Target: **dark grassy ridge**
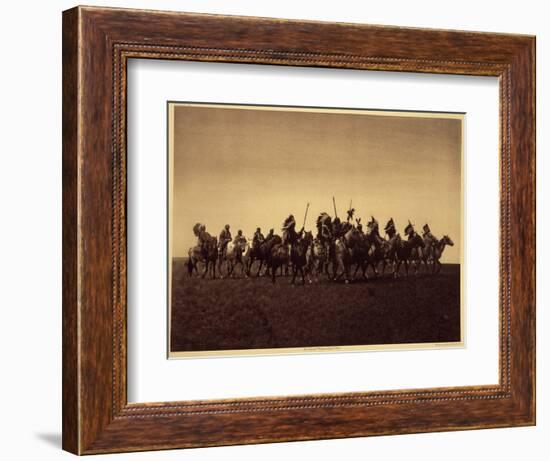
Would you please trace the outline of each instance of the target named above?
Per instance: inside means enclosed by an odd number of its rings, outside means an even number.
[[[312,284],[292,286],[288,277],[279,277],[275,286],[267,278],[203,279],[187,277],[184,259],[175,259],[173,267],[171,351],[192,351],[361,345],[460,341],[460,265],[444,265],[440,274],[403,277],[396,280],[390,277],[348,284],[330,283],[325,280]]]

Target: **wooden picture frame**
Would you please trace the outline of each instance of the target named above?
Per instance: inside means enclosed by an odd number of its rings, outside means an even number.
[[[86,7],[79,7],[63,12],[63,449],[78,454],[85,454],[301,440],[531,425],[535,424],[535,38],[531,36],[401,28],[393,27]],[[501,231],[499,385],[285,397],[137,404],[128,404],[126,394],[127,351],[126,336],[126,63],[132,58],[225,62],[468,75],[497,76],[500,84]]]

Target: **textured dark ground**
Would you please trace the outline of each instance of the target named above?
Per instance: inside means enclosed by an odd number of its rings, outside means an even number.
[[[292,286],[288,277],[279,277],[275,286],[266,278],[204,279],[187,277],[184,259],[176,259],[173,268],[173,283],[171,345],[172,351],[191,351],[361,345],[460,341],[460,265],[444,265],[440,274],[403,277],[396,280],[390,277],[365,282],[331,283],[325,280],[311,284]]]

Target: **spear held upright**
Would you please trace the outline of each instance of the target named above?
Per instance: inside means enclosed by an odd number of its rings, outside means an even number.
[[[306,227],[305,226],[306,221],[310,203],[308,201],[306,208],[303,224],[302,228]]]
[[[335,199],[333,195],[333,204],[335,216],[335,218],[339,217],[337,216],[337,212],[336,208]]]

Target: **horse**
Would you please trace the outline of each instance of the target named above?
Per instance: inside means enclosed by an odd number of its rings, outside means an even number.
[[[210,269],[211,274],[214,279],[216,278],[216,263],[218,259],[218,252],[217,239],[206,232],[201,235],[203,241],[202,245],[191,248],[188,253],[189,257],[188,262],[188,272],[191,277],[194,268],[198,273],[197,264],[198,261],[204,262],[205,266],[202,276],[204,279]]]
[[[227,277],[231,277],[233,274],[233,272],[237,265],[241,265],[241,274],[247,276],[245,263],[243,255],[247,253],[250,247],[249,241],[240,241],[236,243],[233,241],[228,243],[227,247],[224,255],[219,254],[219,266],[220,274],[222,271],[222,264],[224,260],[227,263],[228,269]]]
[[[290,254],[290,261],[292,264],[293,275],[292,279],[291,284],[295,283],[296,276],[299,270],[302,280],[302,285],[305,284],[304,273],[304,269],[307,265],[307,252],[310,247],[313,240],[312,233],[310,232],[305,232],[303,236],[299,238],[291,245]]]
[[[382,275],[385,273],[386,258],[390,248],[388,242],[380,236],[378,223],[373,216],[370,221],[367,225],[367,230],[365,236],[368,246],[368,251],[366,259],[367,268],[371,266],[375,277],[379,276],[377,268],[380,263],[383,263]]]
[[[283,268],[284,266],[288,266],[289,260],[289,256],[288,245],[281,243],[277,243],[271,246],[269,254],[267,258],[267,262],[268,268],[271,272],[272,279],[272,283],[275,284],[276,276],[276,272],[278,268]]]
[[[253,263],[257,260],[261,261],[260,262],[256,276],[259,276],[263,265],[268,260],[271,250],[275,244],[282,244],[282,238],[278,235],[274,234],[269,236],[262,242],[258,244],[254,244],[250,249],[248,256],[248,262],[247,273],[249,277],[251,274],[251,270]]]
[[[353,276],[354,280],[360,267],[362,270],[363,279],[367,279],[367,273],[366,275],[370,245],[366,236],[355,227],[351,227],[344,235],[343,240],[348,250],[349,256],[349,262],[350,266],[357,265]],[[345,262],[342,259],[342,264]]]
[[[408,275],[409,263],[415,249],[423,249],[425,245],[422,239],[417,233],[413,231],[408,240],[403,240],[398,233],[392,240],[390,252],[395,252],[397,264],[393,274],[396,279],[399,275],[400,265],[404,263],[407,277]],[[415,276],[418,272],[418,263],[415,267]]]
[[[345,283],[348,284],[350,280],[350,275],[349,271],[351,264],[352,260],[352,256],[350,250],[345,243],[343,238],[337,238],[334,242],[334,244],[331,249],[332,256],[333,270],[333,275],[332,280],[335,281],[340,279],[344,275],[345,279]],[[339,270],[343,271],[339,275]]]
[[[315,238],[311,243],[306,253],[307,265],[306,264],[308,274],[313,274],[315,278],[324,272],[330,280],[330,275],[328,270],[329,264],[329,245],[324,243],[319,238]]]
[[[385,272],[385,268],[388,264],[392,266],[393,272],[395,272],[396,262],[397,264],[396,247],[396,239],[401,236],[397,232],[395,228],[395,224],[393,218],[390,218],[386,225],[384,229],[387,238],[384,238],[383,248],[384,252],[384,257],[382,271],[383,276]]]
[[[439,273],[443,264],[440,263],[440,259],[442,255],[446,245],[454,246],[454,243],[448,235],[444,235],[440,240],[434,243],[432,247],[433,266],[432,273]]]
[[[193,276],[193,271],[195,271],[198,277],[198,262],[204,262],[204,258],[201,249],[199,245],[189,248],[188,253],[187,268],[189,277]]]

